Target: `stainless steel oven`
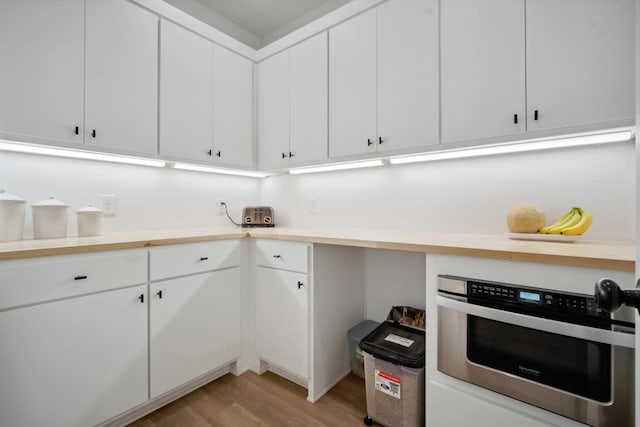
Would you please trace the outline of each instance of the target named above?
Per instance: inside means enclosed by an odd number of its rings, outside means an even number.
[[[592,296],[450,276],[439,276],[437,301],[438,309],[438,370],[449,375],[589,425],[601,427],[622,427],[634,425],[634,311],[628,307],[616,312],[614,317],[598,308]]]

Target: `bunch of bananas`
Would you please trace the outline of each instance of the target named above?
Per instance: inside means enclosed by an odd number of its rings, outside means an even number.
[[[539,231],[540,234],[580,235],[587,231],[592,222],[592,215],[578,207],[574,207],[566,213],[552,224],[548,226],[542,227]]]

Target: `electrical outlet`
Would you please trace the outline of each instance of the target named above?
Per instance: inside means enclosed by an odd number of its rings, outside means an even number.
[[[310,197],[309,200],[309,214],[314,215],[316,215],[318,212],[318,198],[314,197]]]
[[[117,199],[115,195],[111,194],[104,194],[100,196],[100,208],[104,215],[112,216],[116,215],[117,209]]]
[[[226,211],[224,205],[222,204],[227,202],[227,199],[224,197],[220,197],[218,198],[217,199],[219,208],[218,209],[218,214],[220,215],[224,215]]]

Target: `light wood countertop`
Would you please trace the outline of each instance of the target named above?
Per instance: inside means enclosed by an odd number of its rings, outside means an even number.
[[[105,250],[128,249],[185,243],[243,238],[247,237],[382,249],[427,253],[444,254],[572,266],[635,272],[635,241],[620,242],[579,240],[573,243],[512,240],[503,235],[483,235],[434,233],[361,229],[311,228],[293,228],[289,227],[259,228],[222,227],[217,228],[111,233],[93,237],[73,237],[58,239],[35,240],[31,239],[13,242],[0,242],[0,260],[101,251]]]

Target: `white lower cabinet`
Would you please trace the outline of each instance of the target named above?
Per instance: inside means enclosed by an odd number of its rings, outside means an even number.
[[[289,371],[302,379],[308,379],[309,373],[309,276],[305,273],[292,272],[263,267],[258,267],[256,277],[256,315],[257,319],[256,340],[257,349],[259,358],[280,368]]]
[[[84,427],[95,425],[146,401],[148,382],[147,357],[147,315],[146,284],[132,287],[8,310],[0,312],[0,426],[17,426]]]
[[[430,427],[470,426],[477,427],[546,427],[550,425],[545,423],[461,391],[449,386],[433,381],[428,382],[427,393],[431,395],[432,407],[426,414],[426,424]]]
[[[235,360],[240,355],[241,337],[241,298],[239,282],[239,267],[226,270],[204,273],[150,284],[150,397],[154,398],[197,377]]]

